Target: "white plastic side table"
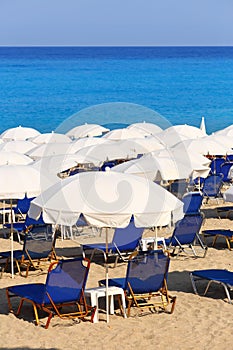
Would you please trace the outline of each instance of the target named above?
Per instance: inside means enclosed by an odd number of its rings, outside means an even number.
[[[93,323],[97,323],[99,319],[98,315],[99,311],[99,303],[98,299],[101,297],[106,297],[106,287],[97,287],[95,288],[85,289],[85,295],[86,297],[90,297],[91,306],[96,306],[96,309],[95,314],[93,319]],[[121,301],[123,309],[123,314],[125,319],[126,317],[126,313],[125,311],[126,307],[124,290],[122,288],[118,287],[114,287],[110,286],[112,287],[108,287],[108,293],[110,300],[110,314],[114,314],[114,296],[117,295],[121,296]]]
[[[141,239],[141,245],[142,251],[147,251],[147,245],[150,244],[151,244],[153,249],[157,249],[158,244],[162,244],[164,248],[165,249],[166,249],[166,245],[165,238],[163,237],[146,237]]]

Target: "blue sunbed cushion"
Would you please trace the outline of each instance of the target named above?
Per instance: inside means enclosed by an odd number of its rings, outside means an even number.
[[[233,285],[233,272],[227,270],[221,269],[210,269],[206,270],[196,270],[192,272],[192,275],[205,279],[210,280],[221,282],[226,284]]]
[[[96,243],[97,244],[84,244],[83,246],[83,250],[89,250],[98,249],[103,251],[106,252],[106,245],[101,243],[100,244]],[[116,252],[117,251],[115,245],[111,243],[109,243],[108,246],[108,250],[114,252]]]
[[[16,285],[8,288],[8,291],[20,297],[26,298],[35,302],[36,303],[40,304],[43,302],[45,293],[45,284],[39,283],[31,283],[33,284]]]
[[[211,236],[222,235],[228,237],[233,237],[233,231],[231,230],[217,229],[215,230],[204,230],[201,232],[205,235],[209,235]]]
[[[14,249],[13,254],[14,259],[19,260],[24,256],[25,256],[25,252],[22,251],[24,250],[15,250]],[[4,252],[0,252],[0,256],[4,258],[10,258],[11,256],[11,251],[6,251]]]

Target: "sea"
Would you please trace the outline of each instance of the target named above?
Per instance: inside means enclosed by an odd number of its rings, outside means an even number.
[[[96,123],[114,128],[137,122],[153,122],[165,128],[171,125],[187,124],[199,127],[201,122],[201,117],[205,118],[206,129],[208,134],[233,124],[233,47],[191,47],[186,47],[0,47],[0,132],[18,125],[35,128],[41,132],[66,132],[74,126],[86,123]]]

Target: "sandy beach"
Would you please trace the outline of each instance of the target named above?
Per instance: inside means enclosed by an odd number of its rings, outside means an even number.
[[[131,349],[137,346],[142,346],[148,349],[165,349],[171,346],[175,349],[222,349],[232,347],[232,306],[228,303],[222,288],[216,286],[212,287],[207,297],[194,295],[188,273],[196,269],[219,268],[233,270],[232,252],[228,250],[224,242],[219,240],[215,248],[211,247],[211,239],[207,242],[209,247],[206,258],[196,258],[181,256],[177,258],[171,258],[168,281],[169,293],[177,296],[177,302],[174,313],[170,315],[165,313],[140,315],[139,311],[134,308],[130,318],[124,320],[117,309],[115,315],[111,315],[109,325],[105,321],[105,312],[100,313],[100,323],[65,321],[56,318],[52,319],[49,329],[47,331],[42,327],[45,323],[46,317],[40,318],[42,324],[36,328],[33,322],[33,315],[31,306],[26,304],[19,318],[9,313],[5,292],[5,288],[10,285],[35,282],[45,282],[46,272],[39,274],[35,271],[31,271],[27,279],[16,275],[12,280],[9,273],[4,273],[0,280],[1,286],[0,294],[1,302],[0,322],[1,328],[0,349],[77,349],[81,347],[85,349],[118,349],[120,345],[122,349]],[[216,202],[212,200],[209,205],[202,205],[202,210],[205,214],[206,218],[202,229],[229,228],[233,227],[232,218],[226,218],[223,213],[219,219],[216,210]],[[92,237],[80,234],[74,241],[57,239],[56,250],[59,256],[72,256],[79,252],[79,243],[103,240],[103,236]],[[105,271],[104,266],[93,262],[90,271],[86,288],[98,286],[98,280],[104,278]],[[125,275],[126,263],[120,263],[115,269],[110,266],[109,273],[110,277],[119,277]],[[10,242],[6,239],[0,239],[1,250],[9,250]],[[169,229],[162,229],[159,235],[169,236]],[[153,232],[146,230],[144,236],[151,236]],[[15,248],[20,247],[18,243],[14,242]],[[221,200],[219,207],[223,204]]]

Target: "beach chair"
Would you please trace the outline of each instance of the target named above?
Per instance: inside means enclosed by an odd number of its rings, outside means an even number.
[[[46,262],[52,259],[56,259],[55,247],[56,235],[56,231],[54,234],[52,231],[51,225],[46,225],[42,226],[29,226],[25,232],[23,248],[20,250],[13,250],[13,258],[16,264],[18,271],[21,276],[27,277],[31,267],[37,270],[43,270],[41,262]],[[4,271],[6,270],[11,259],[11,251],[7,251],[3,252],[0,252],[1,259],[6,259]],[[25,275],[21,270],[26,270]]]
[[[36,197],[28,198],[26,195],[23,199],[19,199],[18,198],[16,207],[13,208],[15,216],[19,220],[23,220],[24,222],[25,218],[24,215],[27,214],[30,206],[31,201]]]
[[[207,252],[207,246],[203,243],[199,234],[200,232],[203,221],[203,215],[199,214],[193,215],[186,215],[180,220],[176,223],[173,232],[172,237],[165,239],[166,246],[172,250],[172,255],[179,255],[182,253],[188,254],[191,252],[195,257],[199,257],[198,256],[194,247],[200,247],[204,253],[203,252],[203,257],[205,257]],[[176,254],[176,249],[178,251]]]
[[[228,205],[230,206],[217,206],[216,208],[217,214],[219,219],[221,219],[221,215],[224,214],[225,216],[225,218],[230,218],[230,217],[233,212],[233,205]]]
[[[71,258],[73,259],[62,260],[54,262],[50,265],[45,283],[35,283],[11,286],[6,289],[6,293],[8,302],[9,310],[18,316],[25,301],[31,303],[33,307],[35,318],[35,324],[39,326],[38,310],[42,310],[49,315],[45,327],[47,329],[52,318],[52,317],[57,316],[63,319],[85,318],[92,309],[87,305],[84,293],[84,291],[90,267],[90,262],[88,259],[78,258]],[[14,297],[20,297],[20,302],[16,313],[10,300]]]
[[[227,154],[226,159],[227,162],[232,162],[233,160],[233,154],[229,154],[231,155]]]
[[[125,261],[129,255],[131,253],[139,247],[141,238],[143,234],[144,228],[136,228],[132,220],[126,228],[116,228],[111,243],[108,243],[108,257],[113,256],[115,257],[115,267],[119,258],[123,261]],[[106,260],[106,243],[99,243],[95,244],[88,244],[82,245],[83,250],[85,255],[88,250],[91,254],[90,260],[92,260],[95,253],[101,251],[104,255]]]
[[[232,175],[230,169],[231,171],[231,167],[233,170],[233,162],[224,162],[220,167],[220,172],[223,176],[222,180],[224,184],[228,184],[232,183]]]
[[[190,179],[188,187],[189,191],[201,191],[203,187],[204,182],[204,178],[202,177],[196,177],[198,178]]]
[[[223,176],[222,174],[213,174],[211,175],[210,175],[206,178],[204,180],[202,191],[204,198],[206,198],[206,202],[208,202],[210,198],[217,199],[218,201],[218,198],[222,198],[221,189],[223,185],[223,180],[222,182]]]
[[[198,191],[193,191],[195,192],[189,192],[184,194],[182,198],[182,202],[184,203],[183,210],[185,215],[193,215],[200,214],[200,210],[202,203],[203,199],[203,195],[202,193]]]
[[[13,228],[13,232],[17,234],[17,238],[20,244],[21,243],[22,243],[21,237],[25,238],[24,237],[24,233],[30,225],[31,226],[37,226],[41,225],[44,226],[45,224],[43,220],[42,213],[38,219],[33,219],[26,215],[26,217],[24,221],[16,222],[13,223],[13,226],[10,224],[6,224],[2,226],[5,228],[11,229],[11,225]]]
[[[207,281],[207,285],[204,292],[204,295],[206,295],[208,291],[210,286],[212,283],[216,283],[222,286],[224,289],[229,302],[230,303],[232,304],[232,302],[230,294],[230,290],[232,290],[233,284],[233,272],[223,269],[208,269],[206,270],[196,270],[192,272],[190,272],[190,276],[193,289],[195,293],[195,294],[199,294],[197,288],[197,282],[200,281]]]
[[[170,192],[174,195],[180,199],[181,199],[186,192],[187,192],[189,183],[184,179],[185,180],[176,180],[171,183],[170,188]]]
[[[128,303],[128,316],[130,316],[130,310],[132,306],[136,306],[142,310],[147,309],[152,312],[157,311],[164,311],[173,313],[175,305],[176,297],[169,296],[167,285],[168,272],[170,260],[169,253],[161,250],[152,250],[145,252],[134,252],[128,262],[126,276],[125,278],[121,278],[109,279],[108,282],[109,286],[121,287],[125,292],[126,299]],[[99,285],[106,285],[106,280],[99,281]],[[171,311],[167,311],[169,307]]]
[[[221,165],[225,163],[225,159],[221,157],[222,158],[216,158],[211,161],[210,165],[211,173],[213,174],[217,174],[221,173]]]
[[[205,239],[208,237],[213,237],[213,241],[212,246],[215,247],[217,240],[223,238],[225,241],[229,250],[231,250],[231,243],[233,243],[233,231],[229,229],[215,229],[211,230],[203,230],[202,233]]]

